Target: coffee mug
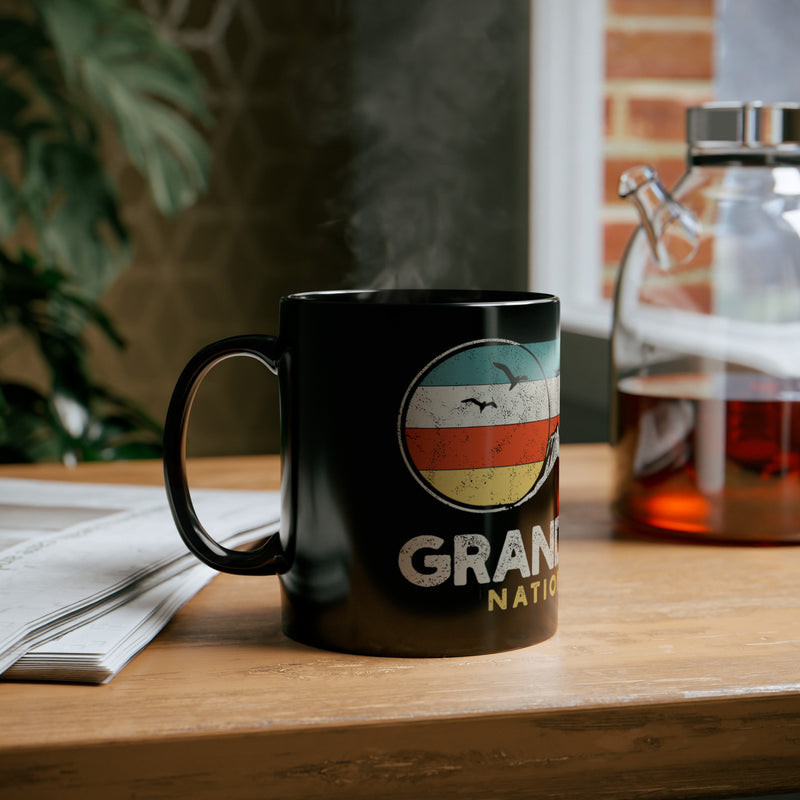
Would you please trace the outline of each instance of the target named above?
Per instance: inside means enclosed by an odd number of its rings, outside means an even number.
[[[556,632],[558,583],[559,357],[559,301],[555,296],[525,292],[424,290],[352,291],[300,293],[281,299],[279,336],[256,335],[228,338],[206,346],[187,364],[176,385],[166,417],[164,463],[167,492],[177,528],[189,549],[203,562],[225,573],[280,575],[283,632],[296,641],[328,649],[368,655],[413,656],[454,656],[504,651],[544,641]],[[280,530],[254,551],[229,550],[214,541],[194,512],[185,471],[185,437],[192,399],[208,369],[229,356],[253,356],[279,377],[282,470]]]

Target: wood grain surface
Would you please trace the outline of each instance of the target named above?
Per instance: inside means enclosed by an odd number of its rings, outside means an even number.
[[[645,542],[615,538],[608,505],[610,458],[607,446],[562,447],[559,633],[541,645],[497,655],[447,659],[372,658],[320,651],[290,641],[281,634],[277,579],[219,576],[179,613],[161,635],[107,686],[0,683],[0,798],[168,797],[199,798],[473,797],[478,798],[698,798],[787,792],[800,789],[800,547],[737,547]],[[192,485],[274,489],[279,482],[277,458],[204,459],[192,463]],[[159,483],[160,465],[142,463],[79,467],[1,468],[0,474],[100,481]]]

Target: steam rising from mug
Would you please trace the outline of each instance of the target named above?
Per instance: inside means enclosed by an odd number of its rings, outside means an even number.
[[[351,284],[379,288],[429,288],[439,286],[524,286],[527,254],[528,4],[523,0],[409,0],[395,3],[353,0],[347,7],[351,16],[343,60],[335,67],[347,69],[348,97],[340,98],[349,111],[340,114],[335,103],[328,103],[328,117],[314,121],[318,131],[344,132],[352,138],[352,153],[346,168],[347,187],[332,214],[342,220],[354,263]],[[332,53],[318,61],[321,94],[331,91]]]

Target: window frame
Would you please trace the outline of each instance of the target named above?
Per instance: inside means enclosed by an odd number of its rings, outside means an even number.
[[[557,294],[561,300],[563,330],[607,339],[610,334],[612,313],[610,301],[602,296],[602,225],[601,210],[603,163],[602,159],[605,58],[604,38],[605,0],[531,0],[529,230],[530,239],[528,284],[531,290]]]

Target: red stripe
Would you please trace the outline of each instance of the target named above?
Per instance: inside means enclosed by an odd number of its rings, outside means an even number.
[[[556,428],[558,417],[549,419],[518,424],[481,427],[447,428],[407,428],[405,434],[409,455],[418,470],[473,469],[534,463],[544,460],[549,436]]]

